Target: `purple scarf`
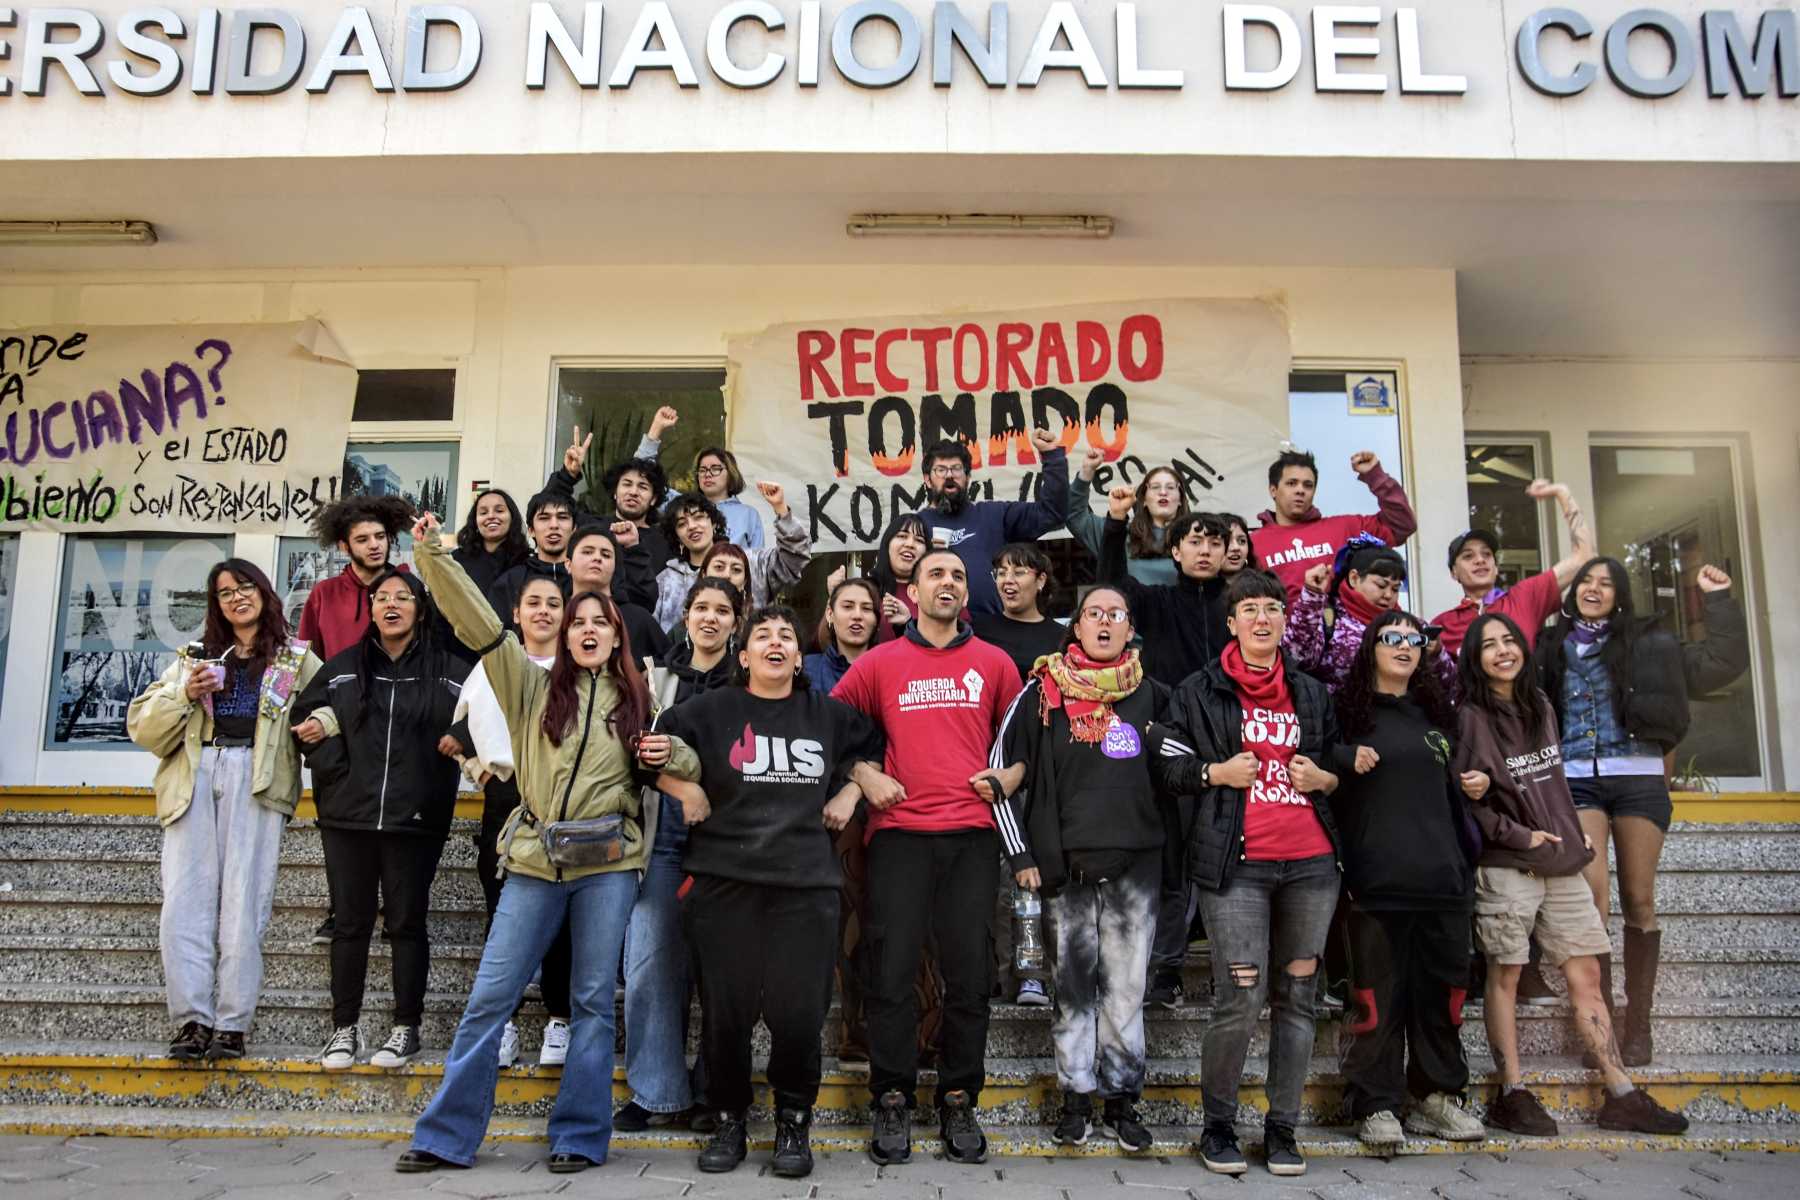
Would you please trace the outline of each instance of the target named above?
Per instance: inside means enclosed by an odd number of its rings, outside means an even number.
[[[1605,641],[1610,631],[1610,618],[1595,621],[1577,617],[1567,637],[1583,647],[1590,647]]]

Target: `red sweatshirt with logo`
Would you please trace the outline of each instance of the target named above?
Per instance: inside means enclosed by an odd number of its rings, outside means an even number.
[[[1417,520],[1400,483],[1378,466],[1360,477],[1379,502],[1379,513],[1323,516],[1315,506],[1298,525],[1278,525],[1272,509],[1258,514],[1262,526],[1250,532],[1252,547],[1259,562],[1285,584],[1290,606],[1298,598],[1306,572],[1321,562],[1330,562],[1340,546],[1359,534],[1369,533],[1396,548],[1417,530]]]
[[[903,637],[870,649],[860,656],[833,690],[832,696],[878,722],[886,738],[885,771],[906,788],[906,798],[894,807],[869,813],[868,837],[884,829],[932,833],[995,827],[992,809],[971,788],[970,777],[989,767],[991,751],[1004,715],[1023,686],[1016,666],[1004,651],[975,637],[965,624],[952,644],[940,649],[923,640],[911,624]]]

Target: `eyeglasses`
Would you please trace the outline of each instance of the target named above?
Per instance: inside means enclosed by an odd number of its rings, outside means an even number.
[[[1414,649],[1421,649],[1428,643],[1426,638],[1422,633],[1396,630],[1386,630],[1378,635],[1377,640],[1381,645],[1391,648],[1408,647]]]
[[[968,471],[960,465],[944,465],[940,464],[931,468],[930,476],[935,479],[944,479],[948,478],[966,476]]]
[[[389,593],[385,592],[376,594],[372,599],[372,604],[411,604],[417,602],[415,597],[411,591],[404,591],[400,593]]]
[[[1089,607],[1082,610],[1082,617],[1087,620],[1100,623],[1123,624],[1129,620],[1130,613],[1122,608],[1111,608]]]
[[[700,477],[712,477],[722,475],[726,473],[727,469],[723,464],[714,464],[710,465],[704,465],[697,468],[696,475]]]
[[[247,599],[258,593],[258,589],[254,583],[244,583],[231,587],[219,588],[214,594],[217,599],[221,604],[230,603],[240,598]]]

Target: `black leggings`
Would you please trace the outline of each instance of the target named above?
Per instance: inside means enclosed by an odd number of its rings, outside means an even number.
[[[521,802],[520,793],[512,780],[489,779],[484,789],[485,799],[480,833],[476,835],[477,869],[484,895],[488,927],[490,931],[504,880],[499,871],[499,856],[496,847],[498,837],[508,818]],[[565,915],[560,931],[542,961],[540,985],[544,1006],[549,1016],[567,1021],[571,1019],[570,983],[572,966],[572,947],[569,923]]]

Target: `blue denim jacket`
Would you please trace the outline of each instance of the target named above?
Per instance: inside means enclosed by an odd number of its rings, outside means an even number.
[[[1580,657],[1573,639],[1563,641],[1561,651],[1564,656],[1562,754],[1565,761],[1574,761],[1632,757],[1662,757],[1659,747],[1630,736],[1619,719],[1613,699],[1610,675],[1598,652]]]

